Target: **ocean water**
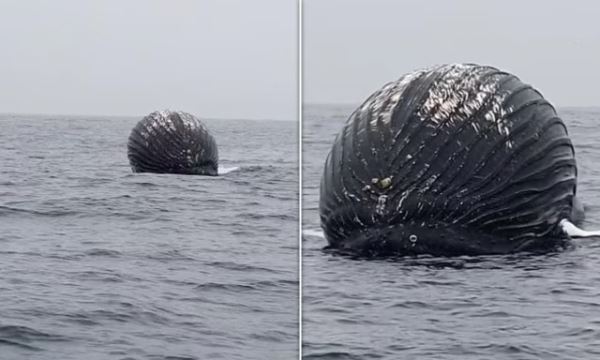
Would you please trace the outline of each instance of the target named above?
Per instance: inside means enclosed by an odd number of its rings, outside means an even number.
[[[221,177],[159,174],[132,174],[126,154],[128,134],[139,118],[0,115],[0,359],[291,359],[297,357],[298,320],[297,223],[297,131],[295,122],[275,121],[205,120],[219,145]]]
[[[577,239],[568,250],[541,256],[521,255],[441,258],[423,257],[394,260],[357,260],[327,253],[321,250],[327,244],[320,230],[318,212],[319,183],[325,159],[336,136],[354,106],[305,106],[303,129],[304,190],[303,199],[303,352],[306,359],[600,359],[600,238]],[[567,125],[576,150],[579,174],[577,191],[587,210],[583,229],[600,229],[600,152],[598,120],[600,116],[600,108],[564,108],[557,111]]]

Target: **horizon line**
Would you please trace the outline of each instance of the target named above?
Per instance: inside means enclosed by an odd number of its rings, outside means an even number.
[[[129,115],[107,114],[93,114],[71,113],[60,113],[50,112],[46,113],[38,112],[20,112],[0,111],[0,115],[35,116],[54,116],[77,117],[114,117],[133,118],[137,118],[141,119],[149,114],[143,115]],[[287,119],[261,118],[221,117],[200,116],[192,114],[200,119],[211,120],[229,120],[252,121],[285,121],[289,122],[298,120],[294,119]],[[172,110],[175,111],[181,111],[179,110]]]

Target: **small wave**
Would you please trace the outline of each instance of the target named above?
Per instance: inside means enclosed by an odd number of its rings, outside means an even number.
[[[251,265],[232,262],[222,261],[213,261],[215,262],[210,262],[205,265],[213,266],[230,270],[246,272],[249,271],[261,271],[273,273],[276,273],[277,271],[268,268]]]
[[[62,336],[43,332],[25,326],[10,325],[0,326],[0,344],[12,345],[31,350],[42,350],[29,344],[30,343],[36,341],[66,341],[67,339]]]
[[[295,214],[293,215],[283,214],[279,213],[275,214],[260,214],[255,212],[253,213],[243,213],[238,216],[248,219],[255,220],[269,219],[282,220],[286,220],[295,221],[297,218]]]
[[[335,351],[325,351],[327,352],[322,352],[304,355],[303,358],[304,360],[313,359],[325,359],[330,360],[339,359],[350,360],[357,359],[355,360],[364,359],[363,357],[352,354],[347,352]]]
[[[223,283],[209,282],[196,285],[195,288],[199,290],[220,290],[241,292],[244,291],[263,291],[267,289],[277,288],[282,287],[298,287],[298,281],[294,280],[287,280],[269,280],[247,283],[248,284],[230,283]]]
[[[126,309],[126,311],[115,311],[100,309],[78,314],[79,316],[91,320],[89,321],[101,323],[108,321],[112,322],[129,323],[133,322],[146,325],[151,324],[168,324],[169,320],[165,317],[152,311],[142,310],[136,310]]]
[[[501,344],[491,343],[493,344],[481,345],[475,347],[479,349],[491,350],[494,354],[509,353],[514,354],[518,353],[522,353],[537,354],[536,350],[529,346],[524,344],[516,344],[518,345],[510,344]]]
[[[209,282],[209,283],[200,284],[196,286],[196,289],[201,290],[224,290],[239,291],[256,290],[256,287],[251,285],[237,284],[229,284]]]
[[[409,300],[407,300],[391,305],[391,307],[397,308],[416,309],[431,308],[431,305],[427,303],[419,301]]]
[[[37,347],[32,346],[27,344],[20,343],[18,342],[0,338],[0,345],[8,345],[17,347],[28,350],[37,351],[42,351],[42,349]]]
[[[150,182],[135,182],[134,184],[141,187],[159,187],[160,185],[156,183]]]
[[[76,278],[85,281],[97,281],[105,283],[122,283],[128,281],[139,281],[140,279],[130,274],[123,274],[108,270],[97,271],[91,270],[81,271],[72,273]]]
[[[74,215],[78,214],[78,212],[65,210],[59,210],[41,211],[26,209],[19,208],[6,206],[0,206],[0,216],[4,215],[17,214],[21,214],[23,213],[31,215],[52,217],[56,217]]]
[[[263,341],[269,341],[275,343],[288,340],[292,341],[296,338],[289,333],[284,331],[278,330],[273,330],[269,329],[261,333],[255,333],[250,335],[251,338]]]
[[[319,237],[325,239],[325,237],[323,231],[320,229],[306,229],[302,231],[303,235],[314,237]]]
[[[95,248],[89,250],[85,252],[85,255],[90,256],[100,256],[113,257],[117,257],[121,255],[119,251],[107,249]]]
[[[172,250],[163,251],[155,254],[151,254],[146,257],[149,259],[165,262],[168,261],[194,261],[197,259],[189,255],[187,255],[180,251],[175,249],[170,249]]]

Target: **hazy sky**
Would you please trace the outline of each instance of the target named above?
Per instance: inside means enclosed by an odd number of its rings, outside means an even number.
[[[489,1],[470,1],[346,0],[304,0],[304,102],[331,103],[359,103],[385,83],[397,79],[404,73],[431,65],[455,62],[473,62],[494,66],[511,72],[540,90],[550,101],[559,106],[573,106],[600,105],[600,4],[596,1],[517,1],[513,0]]]
[[[170,108],[187,111],[202,117],[296,119],[297,105],[297,5],[295,0],[80,0],[0,0],[0,112],[117,115],[144,115],[156,109]]]

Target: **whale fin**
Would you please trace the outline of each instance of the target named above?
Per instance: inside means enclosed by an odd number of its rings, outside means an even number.
[[[218,174],[221,175],[227,174],[238,170],[241,168],[239,167],[226,167],[219,165],[218,170]]]
[[[568,220],[563,218],[559,224],[563,231],[571,237],[574,238],[596,237],[600,237],[600,231],[587,231],[579,228]]]
[[[316,237],[325,238],[323,231],[320,229],[304,229],[302,232],[303,235],[312,236]]]

